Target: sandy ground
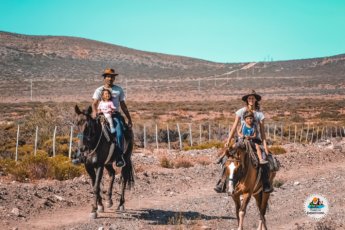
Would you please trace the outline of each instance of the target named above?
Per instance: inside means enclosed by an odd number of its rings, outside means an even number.
[[[0,217],[1,229],[236,229],[237,221],[235,217],[233,199],[225,194],[218,194],[212,191],[220,171],[219,166],[215,164],[217,149],[206,150],[169,153],[168,157],[173,158],[182,155],[194,160],[199,158],[208,159],[211,164],[205,165],[195,163],[194,167],[186,168],[170,169],[162,168],[159,164],[160,153],[152,153],[139,150],[134,154],[134,161],[137,166],[136,185],[131,191],[127,191],[125,209],[124,213],[115,211],[117,200],[113,207],[100,214],[96,220],[91,220],[89,216],[92,196],[88,178],[84,176],[67,181],[39,181],[27,183],[12,182],[5,178],[1,178],[0,191]],[[330,142],[324,142],[312,145],[289,144],[284,146],[288,153],[277,156],[283,166],[277,175],[276,180],[283,183],[281,187],[276,187],[270,198],[267,219],[269,229],[345,229],[345,216],[344,212],[345,201],[343,188],[345,184],[345,140],[335,139]],[[318,222],[304,214],[304,203],[307,197],[312,194],[320,194],[327,198],[329,205],[329,212],[326,217]],[[245,219],[245,229],[256,229],[258,221],[258,211],[253,198],[248,207]],[[118,198],[119,185],[114,190],[114,198]],[[106,188],[107,176],[102,186]]]

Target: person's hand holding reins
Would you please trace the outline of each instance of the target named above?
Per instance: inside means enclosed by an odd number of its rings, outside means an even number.
[[[228,148],[230,145],[231,139],[230,139],[228,140],[227,140],[224,146],[224,147]]]

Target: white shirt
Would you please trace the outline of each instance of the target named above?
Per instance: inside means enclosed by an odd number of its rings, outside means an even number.
[[[121,101],[125,101],[125,97],[123,89],[119,86],[115,85],[113,85],[111,89],[112,101],[114,105],[117,112],[121,111],[120,110],[120,103]],[[92,98],[97,100],[101,101],[101,95],[102,91],[104,88],[104,86],[100,86],[102,87],[97,88],[94,93]]]
[[[257,138],[261,139],[260,121],[264,120],[265,116],[264,116],[263,112],[259,111],[253,111],[254,115],[254,120],[253,122],[256,126],[258,131],[257,136]],[[236,116],[240,117],[241,124],[241,128],[243,124],[245,124],[244,116],[243,118],[245,112],[247,111],[247,107],[244,107],[236,111]]]

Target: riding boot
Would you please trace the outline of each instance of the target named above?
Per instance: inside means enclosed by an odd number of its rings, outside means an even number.
[[[272,187],[270,182],[269,179],[269,170],[270,170],[268,165],[266,163],[265,165],[261,165],[262,173],[262,178],[261,176],[262,180],[263,188],[263,192],[270,193],[273,191],[273,187]]]
[[[118,145],[116,145],[115,150],[116,148],[115,152],[116,156],[115,161],[116,161],[115,163],[116,167],[120,167],[120,168],[125,166],[125,164],[126,164],[124,159],[122,150],[120,149]]]
[[[213,189],[218,193],[224,193],[226,190],[226,182],[225,184],[226,180],[225,169],[224,167],[221,174],[221,178],[218,181],[215,188]]]

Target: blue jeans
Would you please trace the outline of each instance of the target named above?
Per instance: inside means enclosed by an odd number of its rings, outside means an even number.
[[[120,113],[115,113],[115,114],[113,117],[115,131],[116,139],[116,147],[117,147],[115,151],[116,153],[123,154],[124,152],[124,134],[123,132],[124,128],[123,119]]]

